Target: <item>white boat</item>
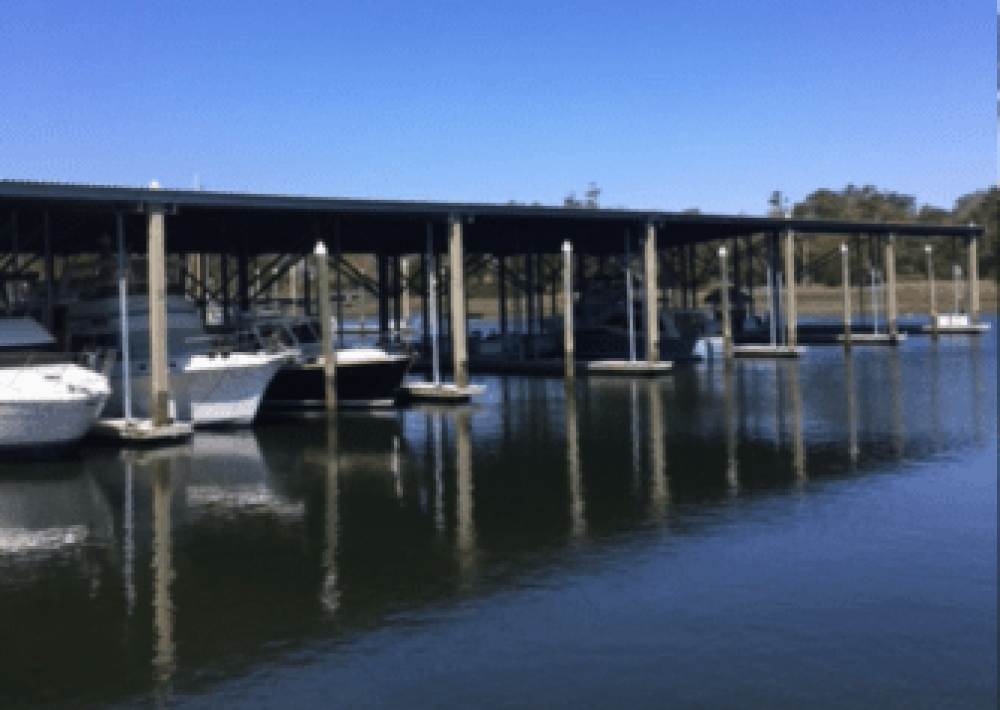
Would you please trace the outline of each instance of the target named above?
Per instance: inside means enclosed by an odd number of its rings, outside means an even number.
[[[87,434],[102,411],[111,392],[108,377],[70,362],[61,362],[52,353],[40,352],[54,344],[53,338],[38,323],[29,318],[0,319],[0,416],[0,451],[7,453],[21,451],[54,454],[77,443]]]
[[[265,390],[277,371],[292,357],[286,350],[242,352],[206,332],[196,305],[179,295],[166,298],[169,385],[174,417],[197,426],[216,425],[249,425],[257,413]],[[88,347],[118,346],[121,328],[120,305],[117,298],[109,297],[70,303],[67,308],[66,327],[69,348],[74,351]],[[148,296],[130,296],[128,303],[129,357],[130,367],[131,414],[142,419],[152,416]],[[124,416],[122,364],[120,360],[111,371],[112,394],[105,413],[108,417],[119,418]]]
[[[285,347],[295,353],[295,360],[281,369],[265,392],[265,406],[283,409],[303,409],[325,407],[324,367],[319,323],[316,319],[287,317],[259,319],[248,326],[254,334],[271,347]],[[390,406],[395,403],[403,380],[412,362],[411,355],[378,347],[336,348],[336,381],[338,404],[342,406],[367,407]]]

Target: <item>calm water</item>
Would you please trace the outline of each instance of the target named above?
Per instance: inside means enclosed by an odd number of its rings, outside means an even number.
[[[343,416],[333,431],[323,421],[268,421],[245,433],[201,433],[179,448],[128,452],[88,444],[74,460],[52,464],[0,464],[0,707],[539,707],[996,708],[997,696],[997,338],[981,339],[911,339],[899,350],[858,348],[848,363],[839,348],[815,349],[800,363],[743,363],[728,377],[720,367],[688,367],[656,382],[584,378],[569,392],[558,378],[481,378],[489,394],[465,409],[412,409],[381,416]]]

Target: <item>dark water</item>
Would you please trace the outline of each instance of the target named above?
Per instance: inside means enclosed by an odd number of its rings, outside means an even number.
[[[656,382],[582,378],[569,392],[558,378],[482,378],[489,391],[481,403],[462,409],[411,409],[382,416],[344,415],[332,432],[323,421],[269,421],[246,433],[200,433],[188,444],[171,449],[129,452],[89,445],[68,463],[0,465],[0,707],[359,707],[809,707],[997,707],[997,338],[993,333],[983,340],[913,338],[900,349],[857,348],[848,365],[840,348],[815,349],[800,363],[742,363],[730,374],[711,366],[686,367]]]

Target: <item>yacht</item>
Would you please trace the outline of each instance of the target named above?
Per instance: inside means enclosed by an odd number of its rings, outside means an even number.
[[[264,343],[272,347],[283,347],[295,352],[294,360],[280,369],[264,393],[264,406],[276,409],[302,409],[325,407],[324,365],[319,320],[311,318],[276,317],[256,320],[250,326],[253,333]],[[352,407],[376,407],[393,405],[412,362],[412,355],[403,351],[395,351],[382,347],[360,346],[336,348],[336,381],[338,405]]]
[[[107,377],[75,363],[66,361],[66,357],[50,351],[55,342],[51,335],[32,318],[0,318],[0,453],[33,453],[45,455],[57,454],[77,444],[88,432],[102,411],[111,392]]]
[[[627,358],[630,352],[628,314],[625,304],[627,299],[623,293],[605,291],[585,294],[574,306],[574,323],[576,355],[584,359]],[[660,358],[669,361],[706,360],[720,356],[723,348],[721,329],[716,319],[704,311],[668,309],[662,307],[658,309],[660,344]],[[643,360],[646,356],[645,305],[641,297],[633,300],[633,323],[636,357]]]
[[[282,349],[267,351],[243,351],[231,340],[207,333],[196,305],[182,296],[168,295],[166,299],[169,384],[174,418],[191,422],[196,426],[227,425],[249,425],[257,413],[265,390],[280,367],[290,360],[291,354]],[[118,346],[121,335],[120,303],[116,297],[107,297],[76,301],[66,305],[66,331],[68,347],[73,351],[88,347]],[[147,419],[152,415],[148,296],[136,295],[128,298],[128,327],[131,415]],[[124,390],[122,360],[112,368],[110,375],[112,393],[105,414],[112,418],[124,417]]]

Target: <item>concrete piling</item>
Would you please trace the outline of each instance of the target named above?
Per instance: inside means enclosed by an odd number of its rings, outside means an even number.
[[[850,348],[852,344],[851,319],[850,284],[849,259],[849,250],[846,242],[841,244],[842,264],[843,313],[844,339],[845,348]]]
[[[148,295],[151,379],[152,422],[155,427],[165,426],[170,422],[169,403],[169,381],[167,357],[166,297],[165,276],[165,219],[163,205],[155,202],[150,204],[147,211],[148,217],[147,253],[148,257]],[[154,182],[150,188],[157,189],[158,185]]]
[[[329,294],[329,266],[327,249],[323,241],[317,241],[314,252],[319,308],[320,327],[322,343],[322,351],[324,366],[325,400],[327,412],[334,413],[337,408],[336,373],[336,351],[334,347],[331,319],[331,306]]]
[[[465,388],[468,384],[468,364],[466,332],[463,237],[461,220],[452,214],[449,218],[449,251],[451,278],[450,308],[452,341],[454,360],[454,382],[460,388]]]
[[[651,222],[646,225],[646,236],[644,248],[646,308],[646,358],[648,363],[653,364],[657,363],[659,359],[658,283],[657,274],[657,253],[656,226]]]
[[[567,379],[573,378],[575,371],[574,353],[573,292],[573,273],[572,246],[568,240],[562,244],[563,261],[564,311],[564,374]]]

